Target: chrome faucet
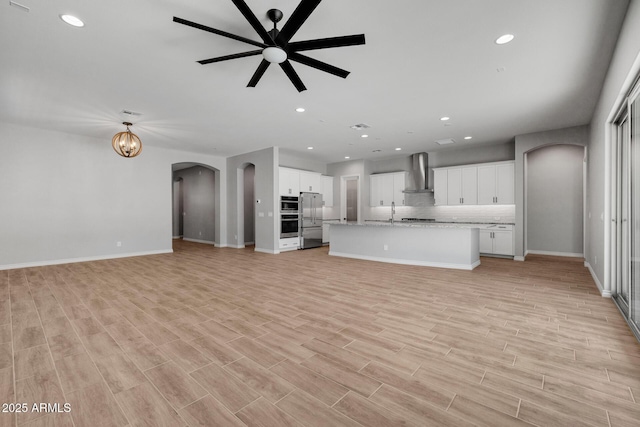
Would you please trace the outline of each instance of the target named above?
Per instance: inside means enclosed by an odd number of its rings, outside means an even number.
[[[391,205],[391,219],[390,221],[393,225],[394,221],[395,207],[395,202],[392,202]]]

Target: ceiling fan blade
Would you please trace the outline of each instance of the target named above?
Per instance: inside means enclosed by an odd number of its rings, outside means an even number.
[[[264,43],[255,41],[244,37],[235,35],[224,31],[218,30],[213,28],[180,18],[174,16],[173,19],[174,22],[178,23],[198,29],[216,34],[225,37],[229,38],[246,43],[256,46],[264,48],[268,47],[268,45]]]
[[[310,40],[294,42],[288,44],[289,50],[295,52],[319,49],[360,45],[365,44],[365,34],[358,34],[360,35],[355,35],[334,37]]]
[[[306,90],[305,86],[289,61],[288,60],[279,64],[287,76],[299,92]]]
[[[271,63],[269,62],[264,59],[262,61],[256,70],[248,84],[247,87],[255,87]]]
[[[280,46],[286,45],[289,41],[319,4],[322,0],[302,0],[285,24],[282,28],[276,39],[276,43]]]
[[[317,69],[340,77],[345,78],[350,74],[350,72],[339,68],[318,60],[293,52],[288,55],[289,59],[300,63]]]
[[[265,43],[270,45],[274,45],[274,42],[269,34],[248,6],[243,0],[231,0],[234,4],[239,10]]]
[[[256,50],[224,56],[197,61],[199,63],[203,65],[218,62],[234,59],[257,55],[261,54],[263,50]]]

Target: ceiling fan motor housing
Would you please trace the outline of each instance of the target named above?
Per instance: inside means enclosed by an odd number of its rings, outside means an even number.
[[[273,22],[274,22],[274,25],[280,21],[283,17],[283,13],[280,10],[276,9],[269,9],[267,13],[268,18]]]

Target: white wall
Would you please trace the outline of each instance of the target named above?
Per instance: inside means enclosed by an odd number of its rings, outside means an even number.
[[[605,268],[605,261],[608,256],[608,229],[611,222],[611,215],[609,203],[609,167],[610,139],[607,131],[612,112],[616,110],[640,70],[640,4],[640,0],[631,0],[609,69],[595,111],[591,124],[591,134],[589,144],[589,157],[587,177],[588,196],[587,203],[587,214],[591,213],[591,218],[587,220],[587,239],[585,257],[602,289],[607,293],[611,288],[609,277],[609,267]]]
[[[221,158],[153,147],[150,141],[143,139],[144,148],[140,156],[130,159],[119,157],[111,147],[111,134],[101,139],[44,130],[0,122],[0,138],[4,150],[0,158],[0,195],[2,199],[0,211],[0,269],[91,259],[97,259],[172,251],[172,163],[195,162],[209,165],[226,172],[226,160]],[[217,218],[225,231],[217,234],[217,239],[226,243],[226,212]],[[220,183],[222,200],[226,199],[226,173]]]
[[[584,147],[571,145],[551,145],[529,152],[526,156],[526,243],[525,252],[554,254],[572,256],[583,256],[583,203]]]
[[[297,153],[293,153],[285,149],[279,149],[279,166],[309,171],[317,172],[325,175],[327,166],[326,163],[314,160],[313,152],[311,149],[305,157]]]

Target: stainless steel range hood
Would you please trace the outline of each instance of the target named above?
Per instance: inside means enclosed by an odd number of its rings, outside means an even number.
[[[427,152],[413,154],[411,157],[412,168],[411,172],[413,185],[408,189],[403,192],[405,193],[425,193],[433,191],[428,189],[428,154]]]

